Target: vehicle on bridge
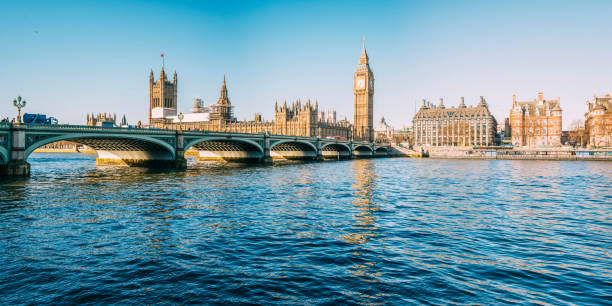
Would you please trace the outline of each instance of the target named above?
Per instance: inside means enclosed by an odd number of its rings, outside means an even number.
[[[58,124],[58,120],[56,118],[52,117],[48,117],[44,114],[33,114],[25,113],[23,116],[23,122],[27,124],[54,124],[54,125]]]
[[[328,139],[341,140],[349,140],[345,137],[339,136],[328,136],[324,138]]]

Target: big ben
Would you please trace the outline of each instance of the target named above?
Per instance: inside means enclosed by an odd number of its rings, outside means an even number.
[[[373,142],[373,105],[374,83],[374,76],[369,66],[369,59],[365,47],[365,41],[364,41],[361,55],[359,60],[359,64],[355,72],[354,77],[354,140],[366,141]]]

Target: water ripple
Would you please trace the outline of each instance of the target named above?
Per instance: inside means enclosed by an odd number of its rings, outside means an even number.
[[[315,163],[291,163],[264,167],[235,165],[199,164],[184,172],[165,172],[134,168],[96,168],[92,156],[35,154],[30,158],[33,174],[29,179],[0,182],[0,290],[3,304],[109,303],[136,304],[169,303],[230,304],[343,304],[368,305],[422,303],[431,304],[606,304],[612,299],[612,191],[612,164],[604,162],[493,161],[386,159]]]

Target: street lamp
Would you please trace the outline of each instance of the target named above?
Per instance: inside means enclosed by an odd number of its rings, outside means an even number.
[[[22,100],[21,96],[18,96],[16,100],[15,98],[13,101],[14,106],[18,109],[18,122],[20,125],[21,121],[21,108],[25,107],[26,105],[26,100]]]
[[[177,117],[178,117],[179,121],[179,130],[182,130],[182,121],[184,117],[183,113],[181,113],[183,112],[179,113]]]

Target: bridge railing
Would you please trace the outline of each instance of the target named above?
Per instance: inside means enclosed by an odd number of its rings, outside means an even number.
[[[177,130],[171,130],[154,128],[116,127],[109,127],[93,126],[60,124],[56,125],[42,124],[23,124],[30,129],[41,130],[56,130],[87,131],[108,132],[113,133],[117,132],[124,133],[153,134],[161,134],[172,135],[177,133]],[[346,144],[351,142],[355,145],[371,145],[371,143],[363,141],[355,141],[339,139],[331,139],[314,137],[267,134],[267,135],[276,139],[293,140],[291,139],[306,141],[323,141],[327,143],[335,143]],[[184,136],[228,136],[263,137],[267,132],[253,133],[235,132],[213,131],[195,131],[182,131]],[[5,123],[0,123],[0,127],[10,127],[12,123]]]
[[[30,129],[43,130],[66,130],[89,131],[119,132],[133,132],[147,134],[157,134],[161,133],[166,134],[174,134],[177,132],[174,130],[152,129],[144,128],[136,128],[114,127],[87,126],[85,125],[72,125],[60,124],[56,125],[42,124],[23,124]]]

